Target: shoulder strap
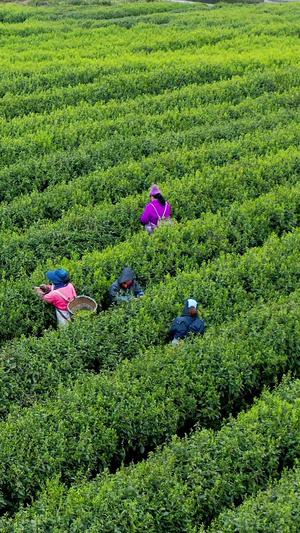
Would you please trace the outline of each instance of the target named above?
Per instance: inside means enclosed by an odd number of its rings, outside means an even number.
[[[53,289],[66,301],[69,302],[70,300],[71,299],[67,297],[63,294],[57,289]]]
[[[156,208],[154,204],[152,202],[151,204],[155,211],[157,215],[159,220],[162,218],[160,217]]]
[[[162,218],[166,218],[165,217],[166,212],[168,204],[166,201],[164,212],[162,216]]]
[[[168,203],[166,202],[164,211],[162,216],[159,215],[157,210],[154,204],[151,203],[151,204],[155,211],[157,215],[159,220],[163,219],[164,218],[165,218],[166,211],[167,209]]]

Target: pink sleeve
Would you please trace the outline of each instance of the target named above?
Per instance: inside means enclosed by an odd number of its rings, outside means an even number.
[[[148,204],[146,207],[144,212],[140,219],[143,224],[147,224],[149,222],[151,214],[151,204]]]
[[[42,296],[43,300],[47,302],[48,303],[53,303],[56,298],[56,296],[54,292],[55,291],[50,291],[49,293],[45,294]]]

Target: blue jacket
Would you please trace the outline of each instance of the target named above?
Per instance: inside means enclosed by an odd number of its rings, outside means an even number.
[[[170,330],[173,335],[175,339],[184,339],[187,335],[192,334],[205,334],[205,324],[203,320],[199,318],[192,318],[189,314],[188,308],[186,303],[182,315],[176,318],[172,324]]]

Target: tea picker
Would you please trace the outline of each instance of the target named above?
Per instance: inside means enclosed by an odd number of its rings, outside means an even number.
[[[71,282],[67,271],[63,269],[59,269],[54,271],[48,271],[46,274],[47,279],[53,283],[48,285],[43,284],[35,288],[37,292],[46,303],[53,304],[55,308],[58,326],[59,325],[65,326],[77,311],[85,309],[92,311],[96,311],[97,305],[93,299],[87,296],[77,296],[75,288]]]
[[[154,232],[156,228],[165,225],[173,225],[175,220],[170,218],[171,210],[170,204],[166,201],[157,185],[155,183],[151,188],[149,193],[151,201],[147,205],[143,214],[140,219],[146,231],[150,234]]]
[[[110,286],[109,293],[110,299],[112,303],[120,303],[124,301],[130,300],[135,297],[139,297],[145,295],[142,289],[136,280],[136,275],[134,271],[131,267],[125,267],[122,272],[118,279]]]
[[[203,320],[199,318],[198,309],[198,303],[195,299],[191,298],[186,300],[182,315],[176,318],[172,324],[170,331],[173,337],[172,344],[178,344],[186,337],[191,334],[205,334],[205,324]]]

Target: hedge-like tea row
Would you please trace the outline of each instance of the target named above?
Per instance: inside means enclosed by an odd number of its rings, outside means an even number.
[[[108,303],[107,298],[108,289],[113,280],[117,278],[124,267],[129,264],[134,268],[140,281],[145,288],[161,281],[166,274],[174,275],[183,270],[189,271],[193,270],[204,261],[214,258],[223,251],[243,253],[247,247],[261,245],[271,232],[275,232],[280,235],[284,231],[289,231],[298,225],[299,217],[299,185],[290,190],[284,187],[256,200],[247,202],[241,206],[234,204],[227,215],[205,215],[199,219],[160,231],[151,239],[145,232],[141,232],[125,243],[101,253],[95,252],[84,257],[82,261],[68,261],[64,260],[60,263],[70,271],[74,282],[81,292],[93,295],[99,302]],[[31,292],[31,287],[39,284],[45,278],[45,268],[39,268],[29,280],[11,282],[9,286],[14,297],[3,303],[3,311],[5,308],[5,317],[11,316],[10,331],[13,331],[14,321],[14,301],[19,300],[18,307],[19,311],[25,314],[42,308],[36,297],[32,296],[29,306],[25,296]],[[43,326],[45,318],[43,314],[34,325],[35,329]],[[5,296],[8,285],[6,281],[1,287]],[[26,325],[24,321],[21,326],[24,333]],[[23,305],[23,293],[26,299]],[[31,320],[28,328],[32,327]]]
[[[147,199],[145,195],[128,196],[116,204],[102,203],[91,210],[89,206],[85,208],[78,207],[56,223],[48,223],[43,226],[35,225],[22,235],[0,234],[0,240],[2,248],[0,263],[3,273],[3,277],[14,276],[18,277],[22,263],[21,276],[34,270],[38,263],[53,260],[58,263],[60,257],[81,257],[85,252],[92,251],[96,248],[101,249],[127,239],[141,228],[140,217]],[[188,175],[180,179],[168,179],[163,191],[171,204],[177,220],[198,218],[204,210],[216,211],[220,207],[227,207],[235,199],[242,201],[244,197],[254,197],[278,183],[294,183],[298,181],[299,167],[299,152],[295,149],[265,158],[248,158],[241,160],[238,170],[237,164],[228,166],[222,169],[206,170],[200,174]],[[237,170],[237,177],[232,175]]]
[[[180,313],[185,298],[194,295],[201,303],[201,312],[208,325],[221,323],[229,318],[233,319],[240,311],[249,309],[259,299],[267,300],[276,298],[279,290],[287,294],[299,286],[299,275],[298,254],[300,234],[298,229],[294,235],[289,235],[280,240],[274,236],[262,248],[246,253],[243,257],[227,256],[203,266],[196,272],[182,273],[175,279],[166,278],[163,284],[148,289],[149,296],[130,305],[111,309],[95,317],[78,318],[71,326],[62,331],[48,331],[42,339],[28,338],[5,345],[0,353],[1,366],[0,373],[1,416],[6,415],[14,404],[27,405],[55,390],[60,382],[73,381],[81,372],[106,367],[113,368],[125,358],[132,358],[140,351],[152,345],[163,345],[166,340],[171,322],[176,314]],[[162,278],[162,273],[158,271],[158,279]]]
[[[232,128],[238,128],[240,120],[252,121],[254,108],[259,115],[263,108],[263,104],[255,106],[255,100],[251,108],[243,106],[236,107],[227,105],[222,107],[211,104],[201,109],[191,107],[177,111],[166,111],[162,114],[156,115],[145,114],[134,116],[130,113],[114,119],[101,120],[101,115],[93,119],[88,116],[78,122],[74,121],[67,127],[61,116],[55,123],[44,124],[40,130],[32,132],[27,132],[21,136],[3,136],[1,140],[0,153],[0,161],[3,166],[8,166],[17,162],[25,161],[30,157],[40,157],[63,149],[73,150],[81,146],[99,141],[104,142],[113,139],[123,138],[125,143],[129,137],[147,138],[170,131],[173,133],[192,128],[203,126],[207,128],[207,137],[210,138],[216,130],[216,122],[220,128],[222,123],[226,123],[228,129],[228,113],[232,116],[233,123]],[[288,123],[296,118],[294,109],[278,110],[279,96],[265,106],[264,114],[274,114],[274,124],[280,117]],[[222,136],[222,129],[217,133],[217,137]],[[199,136],[203,137],[203,133],[199,130]],[[209,127],[214,126],[209,134]],[[286,116],[291,113],[290,119]]]
[[[224,55],[216,56],[202,56],[200,65],[197,55],[189,54],[183,54],[181,50],[170,53],[160,52],[155,67],[148,71],[128,73],[122,72],[101,77],[96,82],[79,84],[73,87],[56,87],[27,95],[16,95],[8,91],[0,102],[0,113],[8,120],[18,116],[22,116],[32,113],[49,113],[57,108],[75,104],[83,100],[93,104],[100,100],[104,103],[114,99],[129,99],[145,94],[160,94],[164,91],[196,83],[202,84],[231,78],[238,75],[243,75],[249,68],[249,58],[251,54],[256,67],[260,69],[268,68],[284,55],[282,51],[276,49],[278,57],[272,61],[271,57],[276,53],[269,50],[261,50],[259,55],[254,51],[239,54],[238,59],[235,52],[228,52],[224,61]],[[147,65],[147,54],[143,53],[142,57]]]
[[[33,184],[35,189],[41,191],[50,185],[70,180],[99,168],[105,170],[124,161],[146,157],[152,154],[187,147],[192,148],[197,147],[205,142],[210,143],[219,139],[232,140],[255,131],[257,135],[265,130],[265,135],[271,137],[275,132],[276,128],[282,132],[277,131],[278,148],[284,148],[296,143],[299,135],[298,123],[294,123],[295,111],[282,109],[276,112],[269,113],[257,120],[257,117],[249,119],[241,118],[229,123],[212,124],[210,128],[203,126],[195,126],[186,130],[180,130],[176,132],[166,128],[161,134],[154,134],[132,135],[127,137],[117,134],[103,141],[90,142],[69,150],[60,150],[38,157],[30,157],[26,160],[17,162],[1,170],[0,175],[0,199],[5,200],[11,200],[17,196],[32,191]],[[260,148],[263,149],[263,141]]]
[[[284,188],[276,190],[276,194],[247,203],[241,208],[234,203],[227,216],[209,214],[196,221],[191,221],[173,228],[166,228],[154,235],[152,240],[142,231],[131,240],[116,248],[110,249],[102,254],[97,253],[89,254],[81,261],[62,262],[63,266],[69,269],[76,286],[82,292],[92,295],[99,301],[103,299],[113,278],[118,277],[121,270],[129,262],[135,268],[142,285],[159,282],[166,273],[173,274],[184,269],[193,270],[196,265],[219,254],[222,250],[244,252],[246,247],[261,243],[273,230],[279,233],[296,227],[298,220],[298,206],[297,199],[299,195],[298,185],[291,192]],[[1,327],[1,337],[3,341],[24,333],[39,332],[48,323],[47,318],[51,311],[40,304],[32,289],[44,279],[46,266],[37,270],[29,280],[23,270],[19,269],[20,280],[3,280],[0,286],[2,316]],[[153,261],[154,256],[160,259]],[[251,222],[254,216],[256,222]],[[130,208],[130,201],[126,202]],[[23,257],[23,269],[25,261]]]
[[[300,501],[299,497],[300,487],[300,469],[298,465],[294,470],[285,472],[278,483],[272,483],[266,490],[261,492],[246,501],[234,510],[223,512],[207,531],[210,533],[233,533],[237,531],[241,533],[267,533],[292,532],[297,533],[300,529]],[[201,528],[200,532],[204,533],[205,530]]]
[[[39,114],[17,117],[10,121],[0,118],[0,123],[3,136],[18,138],[25,134],[37,135],[45,130],[60,130],[63,122],[65,129],[89,118],[92,122],[96,120],[103,122],[116,121],[122,117],[126,119],[129,115],[139,117],[143,115],[159,115],[169,112],[182,111],[193,108],[198,108],[198,112],[206,118],[206,108],[213,110],[219,108],[220,113],[229,113],[230,118],[237,118],[236,114],[245,112],[251,108],[259,112],[261,106],[265,106],[264,111],[272,109],[276,100],[278,107],[297,107],[299,97],[295,90],[299,83],[299,68],[288,66],[284,72],[277,70],[250,73],[242,77],[235,77],[231,80],[225,80],[211,84],[183,86],[183,88],[167,91],[162,95],[144,95],[137,98],[125,101],[113,101],[104,105],[98,102],[93,105],[82,101],[80,106],[63,108],[48,114]],[[261,93],[263,87],[265,93]]]
[[[123,532],[139,531],[180,533],[184,531],[195,532],[201,523],[208,524],[222,510],[239,502],[246,496],[266,487],[270,478],[277,479],[283,466],[299,458],[300,419],[300,383],[297,379],[292,385],[287,382],[272,394],[266,393],[249,412],[239,414],[236,420],[232,419],[217,433],[210,430],[197,431],[191,437],[180,440],[176,439],[162,450],[151,455],[148,460],[121,470],[114,475],[104,474],[92,482],[77,484],[69,491],[56,478],[48,483],[48,488],[32,506],[20,511],[13,520],[3,519],[1,524],[3,533],[37,533],[48,530],[59,532],[71,531],[82,532],[100,531],[110,533],[117,528]]]
[[[38,20],[36,21],[44,20],[49,21],[73,18],[72,23],[76,25],[80,25],[81,21],[88,18],[104,20],[107,19],[118,19],[122,17],[148,15],[167,12],[179,13],[197,9],[197,12],[202,6],[181,5],[172,6],[155,2],[151,3],[122,3],[110,6],[100,4],[95,6],[94,0],[90,6],[89,3],[82,5],[78,8],[79,4],[76,6],[72,5],[64,5],[62,10],[56,5],[53,9],[53,4],[57,3],[52,1],[52,6],[40,6],[33,9],[26,6],[14,4],[1,6],[0,17],[2,22],[11,24],[22,23],[25,21]]]
[[[3,166],[7,166],[13,163],[24,161],[30,157],[36,157],[64,149],[72,150],[85,143],[92,143],[99,140],[104,141],[115,135],[132,136],[159,133],[168,130],[177,131],[181,129],[185,130],[193,126],[205,124],[206,128],[216,122],[228,121],[228,116],[233,120],[244,117],[252,118],[255,111],[259,115],[277,111],[280,103],[287,113],[290,107],[295,109],[298,98],[295,94],[295,89],[280,93],[267,93],[255,99],[248,98],[237,105],[225,101],[219,104],[211,103],[197,107],[202,95],[200,88],[192,88],[188,87],[183,91],[176,91],[178,103],[185,98],[180,107],[180,113],[178,109],[168,109],[169,99],[165,98],[160,104],[159,115],[156,110],[150,114],[148,109],[144,109],[142,102],[138,110],[136,101],[126,103],[128,107],[122,106],[120,110],[114,105],[108,110],[102,105],[89,106],[85,104],[82,108],[67,109],[47,115],[41,115],[40,120],[17,118],[10,122],[2,121],[2,136],[0,150],[0,160]],[[155,109],[157,97],[153,97],[149,102]],[[176,104],[176,94],[172,99]]]
[[[277,200],[272,194],[265,199],[258,199],[254,204],[250,203],[241,209],[237,205],[233,206],[228,216],[224,218],[218,215],[208,215],[196,222],[188,222],[182,234],[182,225],[171,230],[167,229],[159,232],[150,240],[147,234],[142,232],[124,245],[100,254],[95,253],[87,256],[81,261],[62,262],[70,271],[80,292],[86,292],[96,297],[97,301],[102,300],[113,278],[118,276],[120,270],[130,262],[137,272],[142,284],[159,281],[163,275],[169,272],[173,274],[185,268],[193,269],[195,265],[218,254],[222,250],[243,252],[246,247],[262,243],[264,238],[272,231],[280,232],[293,228],[298,222],[297,186],[292,193],[283,189],[277,191]],[[45,274],[45,269],[40,268],[31,279],[27,280],[24,273],[21,281],[6,281],[1,284],[2,300],[2,340],[8,339],[13,335],[40,331],[46,323],[45,318],[49,313],[39,303],[33,292],[32,287],[41,282]],[[149,263],[149,257],[160,257],[159,261]],[[257,223],[252,226],[252,217],[256,217]],[[266,214],[261,219],[261,211]],[[240,226],[238,230],[235,226]]]
[[[10,205],[2,204],[0,208],[1,224],[2,228],[17,231],[28,228],[33,222],[41,224],[45,219],[56,220],[72,208],[88,204],[93,211],[93,205],[103,201],[115,203],[135,192],[139,194],[155,181],[161,184],[172,179],[174,183],[174,189],[178,187],[178,179],[190,174],[196,174],[198,181],[197,195],[203,189],[200,207],[195,216],[208,209],[214,210],[224,204],[225,193],[229,203],[238,198],[240,187],[244,186],[242,182],[238,187],[232,185],[232,176],[235,176],[234,184],[242,172],[247,173],[255,164],[257,172],[267,179],[267,169],[276,162],[276,168],[286,167],[289,174],[297,173],[298,149],[291,146],[297,142],[293,131],[289,133],[280,126],[272,132],[266,133],[267,143],[261,132],[237,140],[206,143],[202,146],[192,149],[183,148],[144,157],[139,161],[127,161],[105,171],[97,171],[84,177],[80,177],[69,182],[50,187],[42,193],[37,192],[14,200]],[[218,167],[231,164],[231,175],[226,175],[226,171]],[[216,189],[223,192],[216,205]],[[259,192],[266,192],[261,179]],[[280,150],[281,145],[288,148]],[[218,180],[213,177],[217,172]],[[212,204],[210,197],[214,199]],[[255,179],[253,174],[251,180]]]
[[[101,142],[86,144],[70,151],[60,150],[41,158],[29,158],[28,161],[19,162],[1,170],[0,175],[0,199],[5,200],[11,200],[20,194],[27,193],[32,190],[33,184],[36,190],[42,190],[51,185],[72,179],[100,167],[103,171],[123,161],[134,159],[141,159],[155,153],[170,151],[187,146],[191,149],[197,147],[205,141],[209,142],[223,138],[230,140],[254,131],[258,128],[256,119],[249,120],[242,119],[230,127],[226,124],[216,125],[211,126],[211,131],[204,126],[194,127],[188,130],[175,133],[168,131],[158,135],[131,136],[125,139],[120,135],[116,135],[111,139]],[[286,138],[288,134],[296,141],[297,135],[297,124],[292,127],[291,120],[284,120],[280,112],[276,119],[281,124],[286,122],[288,129],[281,143],[281,147],[286,146]],[[268,116],[260,121],[259,131],[272,130],[276,117],[274,113],[272,117]]]
[[[37,488],[42,487],[48,477],[60,472],[68,484],[80,473],[87,475],[119,463],[132,451],[139,453],[149,446],[157,445],[182,428],[187,421],[194,422],[198,420],[204,426],[214,425],[222,416],[243,405],[243,397],[261,389],[264,384],[274,383],[277,376],[289,370],[297,371],[300,341],[300,330],[294,325],[300,318],[300,297],[297,293],[278,308],[278,304],[264,308],[256,308],[236,323],[187,344],[175,351],[173,346],[151,350],[129,362],[125,361],[115,372],[85,377],[71,389],[61,387],[56,397],[42,404],[36,404],[32,408],[11,414],[5,422],[0,423],[0,464],[5,464],[5,471],[0,472],[0,483],[2,499],[12,506],[17,505],[35,494]]]
[[[65,4],[61,10],[55,1],[51,6],[35,6],[35,8],[14,4],[2,5],[0,13],[1,21],[10,24],[22,23],[26,21],[39,21],[43,20],[48,21],[71,19],[73,24],[80,27],[82,20],[90,19],[103,20],[107,19],[111,22],[115,19],[119,19],[123,17],[137,17],[145,15],[150,15],[158,13],[180,13],[190,11],[200,10],[201,6],[187,5],[171,6],[155,2],[149,4],[141,2],[135,3],[122,3],[109,6],[100,2],[97,6],[94,2],[75,5],[61,2]]]

